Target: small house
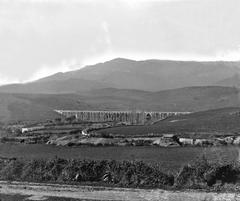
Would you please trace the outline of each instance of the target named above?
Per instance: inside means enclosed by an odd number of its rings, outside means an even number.
[[[31,127],[25,127],[21,129],[21,132],[24,133],[35,131],[40,130],[42,130],[46,127],[42,126],[35,126]]]

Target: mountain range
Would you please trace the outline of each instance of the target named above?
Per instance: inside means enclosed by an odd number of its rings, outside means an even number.
[[[113,60],[85,67],[78,70],[63,73],[59,73],[31,82],[23,84],[13,84],[0,87],[0,122],[6,122],[16,120],[44,120],[56,117],[55,109],[84,110],[134,110],[138,109],[142,110],[169,111],[186,111],[193,112],[228,107],[240,107],[240,96],[239,92],[240,81],[239,76],[240,62],[223,62],[225,61],[211,62],[181,61],[153,60],[137,61],[126,59],[118,58]]]
[[[190,87],[153,92],[137,90],[109,88],[99,89],[81,93],[63,94],[20,94],[0,93],[0,122],[5,122],[21,120],[34,120],[39,121],[54,118],[58,116],[54,111],[55,109],[78,110],[134,110],[157,111],[184,111],[193,112],[228,107],[240,107],[239,89],[231,87],[209,86],[203,86],[201,87]]]
[[[211,62],[183,61],[153,60],[137,61],[120,58],[105,62],[85,67],[78,70],[63,73],[59,73],[31,82],[23,84],[14,84],[2,86],[0,88],[0,92],[17,93],[46,93],[50,94],[71,93],[75,93],[92,90],[107,88],[128,89],[132,89],[148,91],[158,91],[185,87],[198,86],[216,86],[240,86],[240,80],[238,78],[240,67],[240,62],[213,61]]]

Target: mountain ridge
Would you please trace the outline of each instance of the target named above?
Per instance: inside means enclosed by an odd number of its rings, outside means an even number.
[[[190,87],[154,92],[144,91],[140,90],[122,89],[108,88],[76,93],[58,94],[31,94],[27,93],[23,94],[17,93],[0,93],[0,122],[4,122],[22,120],[36,120],[36,121],[54,118],[59,116],[53,111],[57,109],[74,110],[134,110],[178,112],[193,112],[228,107],[240,107],[240,102],[239,89],[232,87],[210,86],[204,86],[202,87]]]
[[[118,58],[105,62],[86,66],[80,69],[63,73],[58,73],[29,83],[0,86],[0,92],[25,93],[72,93],[82,91],[82,92],[94,89],[104,88],[131,89],[150,91],[156,91],[195,86],[208,86],[213,85],[226,86],[222,81],[240,73],[240,62],[220,61],[208,61],[204,62],[188,61],[154,60],[156,59],[137,61],[128,59]]]

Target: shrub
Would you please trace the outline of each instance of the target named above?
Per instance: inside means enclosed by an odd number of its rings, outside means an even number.
[[[49,160],[37,159],[25,161],[17,160],[1,163],[0,178],[6,180],[18,180],[36,182],[103,182],[119,186],[130,187],[157,187],[172,186],[174,182],[174,177],[171,175],[165,174],[161,172],[158,166],[153,166],[142,162],[132,161],[125,161],[119,162],[114,160],[110,161],[102,160],[104,161],[82,160],[67,160],[58,158],[50,159]]]
[[[211,187],[217,183],[223,185],[226,183],[236,183],[240,174],[240,170],[239,166],[235,163],[234,162],[228,163],[223,163],[222,161],[212,162],[208,160],[204,157],[200,158],[202,159],[197,160],[191,164],[188,165],[183,167],[179,172],[176,177],[175,182],[175,186],[177,187],[192,188],[206,188]]]
[[[43,176],[45,169],[45,161],[40,159],[38,160],[31,160],[25,163],[24,168],[23,166],[23,171],[21,175],[21,179],[23,180],[32,181],[44,181]]]
[[[2,168],[0,172],[0,178],[4,180],[20,180],[21,176],[23,170],[24,162],[20,160],[10,160],[9,162],[5,163],[5,164]]]
[[[17,180],[35,182],[60,182],[67,183],[72,182],[76,183],[87,182],[92,182],[102,184],[103,182],[110,185],[126,187],[132,187],[163,188],[167,187],[184,188],[200,188],[218,190],[227,185],[235,184],[239,182],[240,168],[237,163],[223,163],[218,161],[214,163],[208,160],[203,156],[190,164],[183,166],[175,177],[170,174],[163,173],[160,166],[148,164],[141,161],[126,161],[104,160],[100,161],[88,160],[80,160],[74,159],[68,160],[59,158],[55,158],[47,160],[42,159],[26,160],[17,159],[13,160],[8,160],[4,159],[0,160],[0,179],[5,180]]]

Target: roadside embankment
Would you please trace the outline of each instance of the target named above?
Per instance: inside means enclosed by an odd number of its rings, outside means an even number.
[[[122,200],[141,201],[194,201],[225,201],[229,200],[234,201],[240,201],[240,193],[221,193],[193,191],[168,191],[157,189],[136,189],[114,188],[98,187],[86,186],[64,185],[41,183],[14,182],[8,182],[0,181],[0,194],[14,195],[17,194],[29,196],[31,198],[46,199],[49,197],[53,197],[69,198],[86,200],[95,200],[118,201]]]
[[[208,159],[204,156],[198,158],[193,162],[185,165],[176,173],[165,171],[161,168],[161,164],[150,164],[140,161],[127,161],[101,160],[97,161],[93,160],[65,159],[58,158],[48,159],[35,159],[31,160],[18,158],[2,158],[0,161],[0,180],[11,181],[45,182],[64,184],[95,185],[117,187],[140,188],[150,188],[174,190],[199,189],[211,191],[223,191],[240,192],[240,164],[235,161],[230,162],[225,160],[224,158],[219,158],[219,160],[212,160]]]

